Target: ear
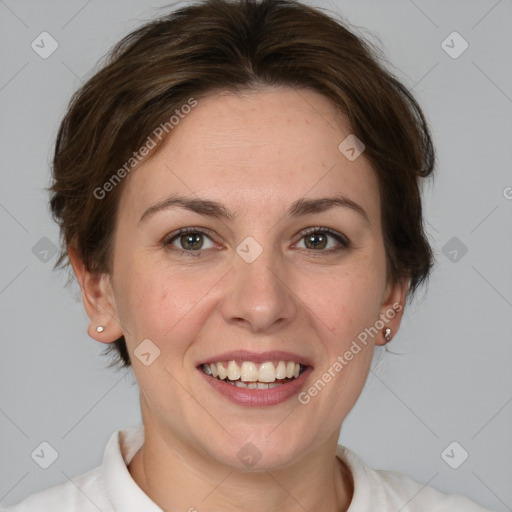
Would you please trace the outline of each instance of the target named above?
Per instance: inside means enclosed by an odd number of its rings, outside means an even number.
[[[119,338],[123,335],[123,331],[117,318],[117,310],[110,276],[106,274],[94,274],[87,270],[85,265],[79,256],[75,248],[70,245],[68,249],[69,258],[81,289],[83,302],[85,310],[91,321],[88,328],[88,335],[97,341],[105,343],[111,343]],[[102,332],[97,331],[98,326],[104,327]]]
[[[405,301],[407,292],[410,282],[410,278],[406,277],[401,277],[397,283],[393,284],[388,283],[384,293],[379,317],[384,326],[380,333],[375,340],[375,345],[384,345],[388,342],[384,336],[384,330],[387,328],[391,329],[391,338],[395,335],[399,329],[405,306]]]

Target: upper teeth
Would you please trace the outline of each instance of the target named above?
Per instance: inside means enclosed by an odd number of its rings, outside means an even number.
[[[202,367],[203,371],[208,374],[223,380],[227,378],[232,381],[240,379],[244,382],[258,382],[269,383],[273,382],[277,379],[296,378],[300,375],[301,366],[300,363],[280,361],[275,363],[270,361],[259,364],[249,361],[243,361],[240,367],[233,359],[227,363],[227,369],[222,362],[203,364]]]

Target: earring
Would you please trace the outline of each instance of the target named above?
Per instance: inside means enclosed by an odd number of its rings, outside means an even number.
[[[104,331],[104,326],[97,326],[96,331],[96,332],[100,333]]]
[[[387,343],[391,341],[391,330],[390,328],[386,328],[385,330],[384,328],[384,337]]]

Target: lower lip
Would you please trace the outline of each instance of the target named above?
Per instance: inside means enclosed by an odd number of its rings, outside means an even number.
[[[299,377],[290,382],[286,383],[274,388],[264,389],[256,389],[240,388],[212,377],[206,374],[200,369],[198,370],[209,385],[216,391],[234,403],[238,405],[253,407],[263,407],[276,405],[282,403],[297,394],[304,385],[306,380],[314,368],[308,367]]]

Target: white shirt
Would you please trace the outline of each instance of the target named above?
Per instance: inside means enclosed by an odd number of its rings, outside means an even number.
[[[1,510],[9,512],[99,512],[163,512],[140,488],[129,474],[127,466],[144,442],[144,427],[141,425],[117,431],[110,438],[105,449],[102,465],[66,482],[32,494],[17,504]],[[344,462],[351,472],[354,480],[354,493],[348,512],[432,512],[491,512],[460,495],[443,493],[432,487],[425,486],[402,474],[390,471],[374,470],[368,467],[352,452],[345,447],[338,445],[337,456]]]

